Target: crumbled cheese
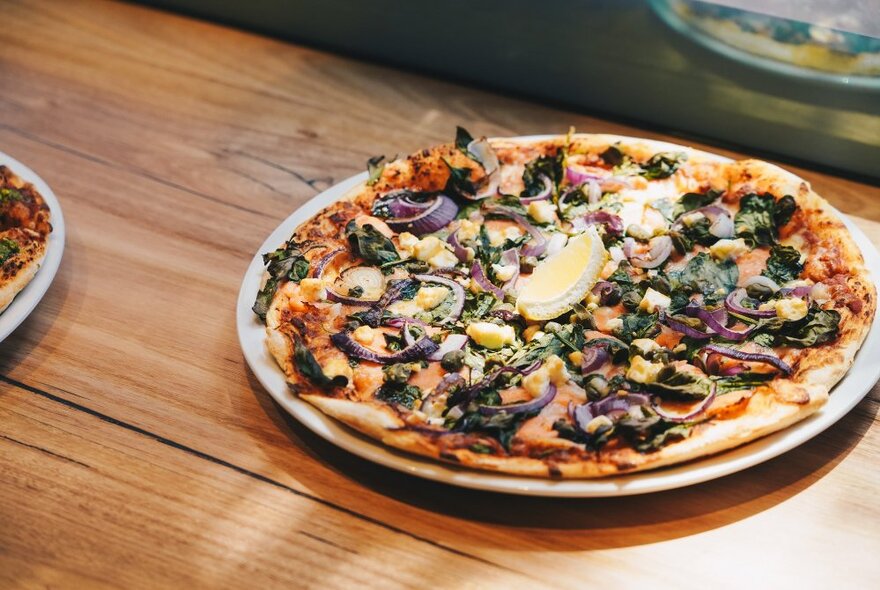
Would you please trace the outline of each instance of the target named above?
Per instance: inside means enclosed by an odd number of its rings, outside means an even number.
[[[375,337],[374,330],[369,326],[364,325],[359,327],[352,332],[353,339],[360,343],[364,345],[371,345]]]
[[[583,360],[583,353],[580,351],[573,351],[568,356],[569,360],[575,365],[580,366]]]
[[[495,350],[502,348],[506,344],[511,344],[515,342],[515,331],[513,327],[509,325],[500,325],[487,322],[475,322],[467,326],[466,332],[469,337],[475,342],[483,347]]]
[[[659,309],[664,309],[669,307],[671,303],[671,298],[649,287],[646,291],[639,305],[639,308],[649,313],[654,313]]]
[[[398,235],[398,251],[404,258],[408,258],[412,256],[415,245],[419,242],[419,238],[408,232],[404,232]]]
[[[527,341],[531,341],[543,334],[541,330],[541,326],[537,324],[526,327],[522,334],[523,338]]]
[[[775,300],[762,304],[758,309],[765,310],[775,309],[778,317],[787,321],[794,321],[802,319],[807,315],[809,307],[805,300],[798,298],[788,298]]]
[[[541,367],[537,370],[532,372],[523,379],[523,387],[532,397],[536,397],[544,393],[546,389],[551,383],[558,387],[563,385],[571,379],[563,360],[556,355],[551,355],[545,361]]]
[[[329,361],[323,366],[323,370],[326,376],[331,379],[338,376],[345,377],[349,383],[353,381],[353,372],[351,367],[346,359],[338,358],[334,358]]]
[[[516,226],[507,226],[504,230],[488,229],[487,233],[490,241],[490,245],[495,246],[500,246],[508,239],[515,239],[522,236],[522,230]]]
[[[626,373],[626,378],[632,381],[645,384],[653,383],[664,366],[663,363],[651,363],[639,355],[634,355],[631,360],[629,368]]]
[[[422,286],[417,293],[415,300],[418,306],[424,310],[430,310],[438,306],[446,297],[449,293],[449,289],[445,287],[439,286],[432,287],[428,286]]]
[[[516,272],[518,267],[513,264],[507,265],[497,264],[493,264],[492,267],[494,271],[495,275],[497,279],[505,282],[509,280],[513,277]]]
[[[710,247],[710,254],[718,260],[735,259],[749,251],[749,248],[742,237],[737,239],[720,239]]]
[[[585,429],[587,433],[591,435],[594,434],[601,428],[611,427],[613,423],[610,418],[604,415],[599,415],[590,420],[587,424]]]
[[[321,279],[313,278],[304,278],[299,283],[302,296],[305,300],[314,302],[326,299],[326,290]]]
[[[422,310],[413,298],[408,300],[404,299],[403,300],[399,300],[393,303],[388,307],[388,311],[398,315],[403,315],[412,317],[421,312]]]
[[[544,200],[530,202],[527,209],[528,214],[536,221],[539,223],[553,223],[556,219],[556,208],[552,201],[545,200]]]
[[[651,339],[643,338],[632,340],[631,345],[646,353],[656,350],[660,350],[661,346]]]
[[[436,268],[453,268],[458,262],[458,260],[454,253],[448,250],[444,250],[428,259],[428,264]]]
[[[554,385],[559,386],[563,385],[571,379],[563,360],[558,355],[550,355],[543,364],[542,368],[547,370],[550,380]]]
[[[427,236],[413,245],[413,253],[416,259],[423,261],[426,261],[446,250],[446,244],[435,236]]]
[[[615,331],[621,329],[623,326],[623,320],[620,318],[613,318],[606,322],[607,329],[611,331]]]
[[[524,378],[522,384],[524,390],[534,398],[544,393],[550,382],[550,378],[547,371],[543,367],[531,373]]]
[[[819,303],[823,303],[829,301],[831,298],[830,290],[825,284],[821,283],[816,283],[811,290],[811,295],[814,300]]]
[[[480,232],[480,224],[466,219],[460,221],[460,223],[457,234],[458,242],[462,242],[476,239]]]
[[[695,211],[682,216],[681,220],[684,225],[688,227],[691,227],[706,217],[703,213]]]

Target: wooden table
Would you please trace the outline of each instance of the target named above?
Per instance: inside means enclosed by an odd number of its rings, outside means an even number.
[[[234,328],[234,304],[242,274],[265,236],[290,212],[324,188],[363,169],[367,156],[405,152],[448,139],[459,122],[479,134],[527,134],[577,129],[669,138],[657,133],[479,91],[132,5],[77,1],[3,2],[4,38],[0,52],[0,148],[29,164],[54,188],[63,204],[70,234],[61,271],[38,310],[0,348],[0,587],[517,587],[730,587],[863,588],[876,584],[880,549],[878,388],[830,430],[783,456],[741,473],[688,489],[628,498],[577,501],[512,497],[469,491],[423,481],[364,462],[318,439],[279,410],[243,363]],[[859,224],[880,244],[880,188],[794,167],[842,211],[864,217]]]

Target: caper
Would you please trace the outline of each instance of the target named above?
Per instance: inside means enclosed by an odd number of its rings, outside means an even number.
[[[634,310],[638,308],[642,298],[640,294],[636,291],[629,291],[622,297],[621,301],[625,308],[629,310]]]
[[[669,280],[663,276],[659,275],[651,279],[652,286],[655,290],[661,293],[668,295],[671,291],[671,286]]]
[[[559,323],[554,321],[550,321],[545,324],[543,331],[547,333],[555,333],[559,331],[562,327]]]
[[[607,380],[602,376],[598,374],[594,374],[587,377],[584,382],[584,388],[588,396],[592,399],[600,399],[608,395],[610,388]]]
[[[441,360],[441,367],[448,372],[456,372],[460,370],[464,364],[465,352],[462,350],[455,350],[444,354]]]

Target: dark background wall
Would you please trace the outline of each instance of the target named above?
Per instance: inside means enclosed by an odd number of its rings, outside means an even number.
[[[880,179],[880,82],[876,90],[783,75],[740,63],[710,51],[672,30],[642,0],[499,0],[426,2],[401,0],[150,0],[146,3],[359,57],[410,68],[583,110],[638,121],[679,135],[743,147],[754,153],[807,162],[851,175]]]

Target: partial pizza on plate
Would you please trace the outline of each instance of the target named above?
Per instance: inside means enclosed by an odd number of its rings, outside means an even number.
[[[771,164],[753,160],[734,162],[689,148],[620,136],[574,134],[548,139],[475,139],[460,128],[454,141],[389,162],[371,159],[369,180],[298,227],[289,240],[263,256],[267,273],[253,309],[266,325],[267,345],[297,395],[336,419],[392,447],[468,467],[539,477],[598,477],[653,468],[717,453],[789,426],[818,410],[850,365],[875,316],[876,292],[856,244],[827,203],[804,181]]]
[[[0,311],[4,310],[14,298],[33,278],[40,266],[46,254],[48,237],[52,230],[49,209],[43,198],[32,184],[25,182],[6,166],[0,166]]]

